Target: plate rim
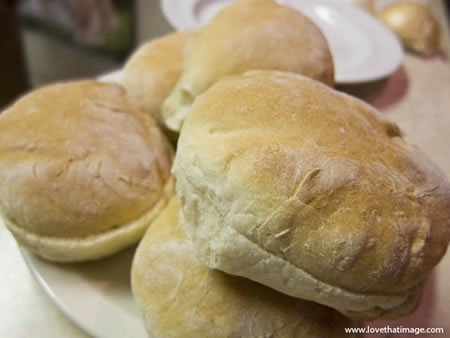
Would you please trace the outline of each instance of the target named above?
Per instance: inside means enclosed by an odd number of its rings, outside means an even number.
[[[32,257],[33,253],[30,252],[25,248],[19,245],[19,250],[28,268],[32,275],[35,280],[45,293],[56,306],[69,320],[83,331],[90,336],[94,337],[98,337],[98,335],[82,322],[75,317],[67,306],[61,300],[55,293],[43,277],[39,272],[34,263]]]

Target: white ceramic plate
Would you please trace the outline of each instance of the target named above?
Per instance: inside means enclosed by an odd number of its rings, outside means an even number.
[[[121,338],[125,337],[142,338],[148,337],[136,305],[135,305],[130,286],[130,273],[131,263],[135,248],[131,248],[113,256],[102,260],[87,263],[61,264],[48,262],[31,253],[24,249],[20,249],[27,264],[41,286],[56,304],[66,315],[91,336],[101,338]]]
[[[382,78],[393,72],[401,65],[403,58],[403,50],[401,45],[394,35],[379,21],[359,8],[350,5],[340,0],[279,0],[301,11],[315,22],[322,30],[328,40],[335,64],[336,82],[341,83],[354,83],[374,80]],[[162,10],[167,19],[176,29],[180,30],[200,26],[205,23],[220,9],[232,0],[161,0]]]

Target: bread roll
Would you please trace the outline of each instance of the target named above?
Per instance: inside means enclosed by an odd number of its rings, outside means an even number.
[[[132,290],[143,315],[144,321],[150,337],[176,338],[181,337],[191,338],[206,337],[224,338],[233,337],[302,337],[314,338],[323,337],[354,337],[357,335],[345,334],[345,327],[357,326],[356,322],[342,316],[332,309],[310,302],[289,297],[266,287],[246,279],[229,275],[206,268],[197,259],[191,243],[186,237],[178,218],[179,212],[179,202],[174,198],[153,224],[144,237],[136,251],[132,267]]]
[[[81,261],[99,258],[113,253],[138,241],[148,226],[167,202],[174,189],[174,180],[170,174],[173,152],[152,118],[134,110],[120,86],[92,81],[82,81],[53,85],[36,90],[20,99],[0,115],[0,212],[5,223],[20,244],[47,259],[58,261]]]
[[[273,0],[240,0],[234,2],[220,12],[209,22],[195,33],[186,51],[185,63],[182,75],[170,95],[164,103],[162,115],[165,122],[169,129],[180,131],[184,119],[194,99],[224,75],[239,74],[251,69],[270,69],[300,73],[330,85],[334,84],[334,71],[332,57],[325,38],[319,29],[313,22],[296,10],[280,4]]]
[[[160,111],[163,102],[175,85],[183,68],[184,52],[185,46],[192,36],[192,31],[183,31],[169,34],[151,41],[142,45],[130,58],[127,62],[122,73],[121,82],[123,86],[127,89],[129,95],[143,111],[151,115],[160,123],[162,123]]]
[[[424,279],[445,253],[449,240],[450,204],[450,189],[448,179],[418,148],[407,141],[396,125],[385,120],[369,105],[298,74],[267,71],[253,71],[241,76],[231,76],[221,80],[195,101],[181,133],[174,168],[177,180],[177,193],[184,211],[187,232],[199,251],[199,259],[209,267],[252,279],[292,296],[315,301],[335,308],[347,315],[357,318],[392,318],[411,312],[417,304]]]

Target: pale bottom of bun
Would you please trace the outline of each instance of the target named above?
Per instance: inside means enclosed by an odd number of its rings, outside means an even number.
[[[408,289],[408,296],[405,301],[396,307],[388,309],[384,309],[379,307],[374,307],[372,310],[363,312],[357,312],[345,310],[337,310],[346,316],[350,318],[357,319],[364,319],[368,320],[373,319],[394,319],[406,316],[412,313],[419,306],[422,296],[424,288],[425,282],[422,282]]]
[[[221,270],[227,273],[248,278],[291,296],[316,302],[333,308],[351,318],[358,319],[378,319],[382,318],[391,319],[406,315],[414,310],[419,301],[423,287],[423,282],[418,283],[409,289],[399,293],[387,293],[377,294],[363,293],[329,284],[312,275],[284,259],[269,252],[253,242],[230,226],[217,226],[221,221],[209,212],[208,215],[202,214],[209,219],[209,225],[199,229],[185,222],[185,226],[189,235],[196,245],[200,260],[211,269]]]
[[[175,178],[171,176],[165,185],[160,198],[156,204],[137,219],[127,224],[120,226],[109,231],[81,238],[62,238],[46,236],[42,236],[22,229],[2,216],[4,222],[19,244],[40,256],[51,261],[66,262],[79,262],[99,259],[113,254],[129,246],[134,244],[140,240],[149,226],[164,208],[174,193]]]
[[[188,113],[191,107],[194,97],[189,90],[181,87],[181,85],[177,84],[173,91],[166,100],[163,105],[162,112],[162,118],[167,129],[171,130],[175,132],[179,133],[182,127],[184,120]]]

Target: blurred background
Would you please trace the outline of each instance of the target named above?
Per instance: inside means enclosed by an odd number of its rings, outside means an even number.
[[[158,0],[0,0],[0,31],[3,37],[0,50],[0,109],[29,89],[51,82],[94,76],[119,68],[126,58],[138,44],[172,30],[162,14]],[[436,16],[449,16],[449,0],[446,1],[446,9],[433,7],[434,0],[425,1],[434,11]],[[381,7],[393,0],[378,0],[377,6]],[[449,36],[447,31],[444,35]]]
[[[0,109],[31,88],[57,81],[95,76],[118,68],[139,43],[173,30],[162,15],[158,0],[0,0],[0,31],[3,36],[0,49]]]

